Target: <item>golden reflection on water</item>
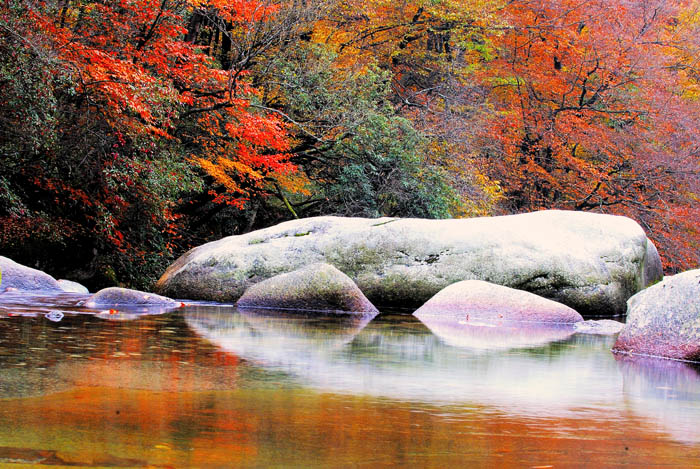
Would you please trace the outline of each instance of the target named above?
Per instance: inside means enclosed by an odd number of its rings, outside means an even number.
[[[358,318],[315,319],[273,314],[239,314],[235,309],[196,306],[177,312],[115,322],[84,314],[68,314],[58,323],[41,316],[0,318],[0,389],[5,397],[0,404],[0,465],[11,467],[45,465],[73,467],[489,467],[700,467],[700,373],[683,363],[617,361],[609,351],[611,338],[577,336],[536,347],[481,351],[451,345],[409,316],[382,316],[373,320]]]

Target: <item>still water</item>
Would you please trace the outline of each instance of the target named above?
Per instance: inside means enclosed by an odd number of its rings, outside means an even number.
[[[76,306],[83,297],[68,294],[51,297],[0,294],[0,466],[5,467],[279,467],[656,467],[700,467],[700,369],[681,362],[620,358],[610,353],[613,337],[575,334],[570,330],[530,330],[527,341],[517,331],[484,327],[456,331],[421,322],[407,314],[383,314],[375,318],[315,317],[271,311],[241,311],[225,305],[193,304],[175,310],[91,311]]]

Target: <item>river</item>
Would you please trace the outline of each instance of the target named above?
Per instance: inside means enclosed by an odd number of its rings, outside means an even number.
[[[270,311],[240,311],[232,306],[196,302],[174,310],[96,311],[80,308],[81,295],[0,294],[0,463],[5,467],[60,466],[73,467],[487,467],[700,467],[700,368],[686,363],[615,356],[610,351],[615,337],[575,334],[571,331],[543,330],[524,334],[484,327],[458,332],[431,327],[406,314],[384,313],[375,318],[304,315]]]

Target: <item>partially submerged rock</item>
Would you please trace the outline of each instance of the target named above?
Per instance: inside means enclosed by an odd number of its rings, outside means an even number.
[[[566,339],[574,333],[573,324],[582,320],[581,315],[574,310],[564,305],[538,296],[534,294],[476,280],[469,280],[456,283],[442,290],[413,314],[446,343],[453,346],[487,350],[517,348],[541,346],[550,342]]]
[[[250,287],[238,301],[237,306],[244,308],[263,308],[329,311],[358,312],[376,314],[378,311],[349,277],[334,267],[328,264],[319,263],[310,265],[290,273],[282,274],[260,282]]]
[[[89,290],[84,286],[77,282],[72,281],[63,279],[59,279],[57,282],[63,291],[71,293],[89,294]]]
[[[661,282],[633,296],[628,302],[628,311],[626,324],[613,348],[614,352],[653,356],[692,361],[700,361],[700,268],[668,277]]]
[[[279,274],[293,271],[310,264],[323,262],[333,265],[351,278],[374,305],[419,306],[448,285],[464,280],[477,279],[532,292],[568,305],[583,313],[624,314],[626,298],[661,278],[660,263],[655,250],[638,224],[628,218],[581,212],[544,211],[527,214],[486,218],[443,220],[321,217],[289,221],[273,227],[205,244],[186,253],[167,269],[156,286],[159,293],[175,297],[235,302],[251,285]]]
[[[516,321],[546,323],[575,323],[583,320],[580,314],[568,306],[543,298],[531,293],[477,280],[468,280],[453,284],[442,290],[433,297],[415,312],[415,316],[422,320],[429,317],[436,317],[448,320],[458,319],[460,321]]]
[[[180,303],[172,299],[151,293],[116,287],[111,287],[99,291],[86,300],[84,306],[90,308],[97,308],[115,306],[155,306],[178,307]]]
[[[598,335],[613,335],[619,333],[624,328],[625,324],[621,322],[612,320],[604,319],[606,320],[589,320],[576,323],[574,327],[576,333]]]
[[[34,290],[55,291],[63,291],[55,278],[41,271],[19,264],[8,258],[0,256],[0,271],[2,271],[2,279],[0,285],[0,289],[10,291],[21,290],[30,291]]]

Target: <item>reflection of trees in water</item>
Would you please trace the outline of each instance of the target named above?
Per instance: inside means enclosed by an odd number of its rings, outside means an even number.
[[[180,314],[139,315],[132,320],[106,321],[92,314],[65,314],[60,322],[53,322],[39,312],[29,316],[10,316],[0,320],[0,392],[3,397],[23,397],[54,393],[82,385],[164,390],[230,389],[236,386],[236,374],[237,360],[202,340],[185,325],[184,318]]]

